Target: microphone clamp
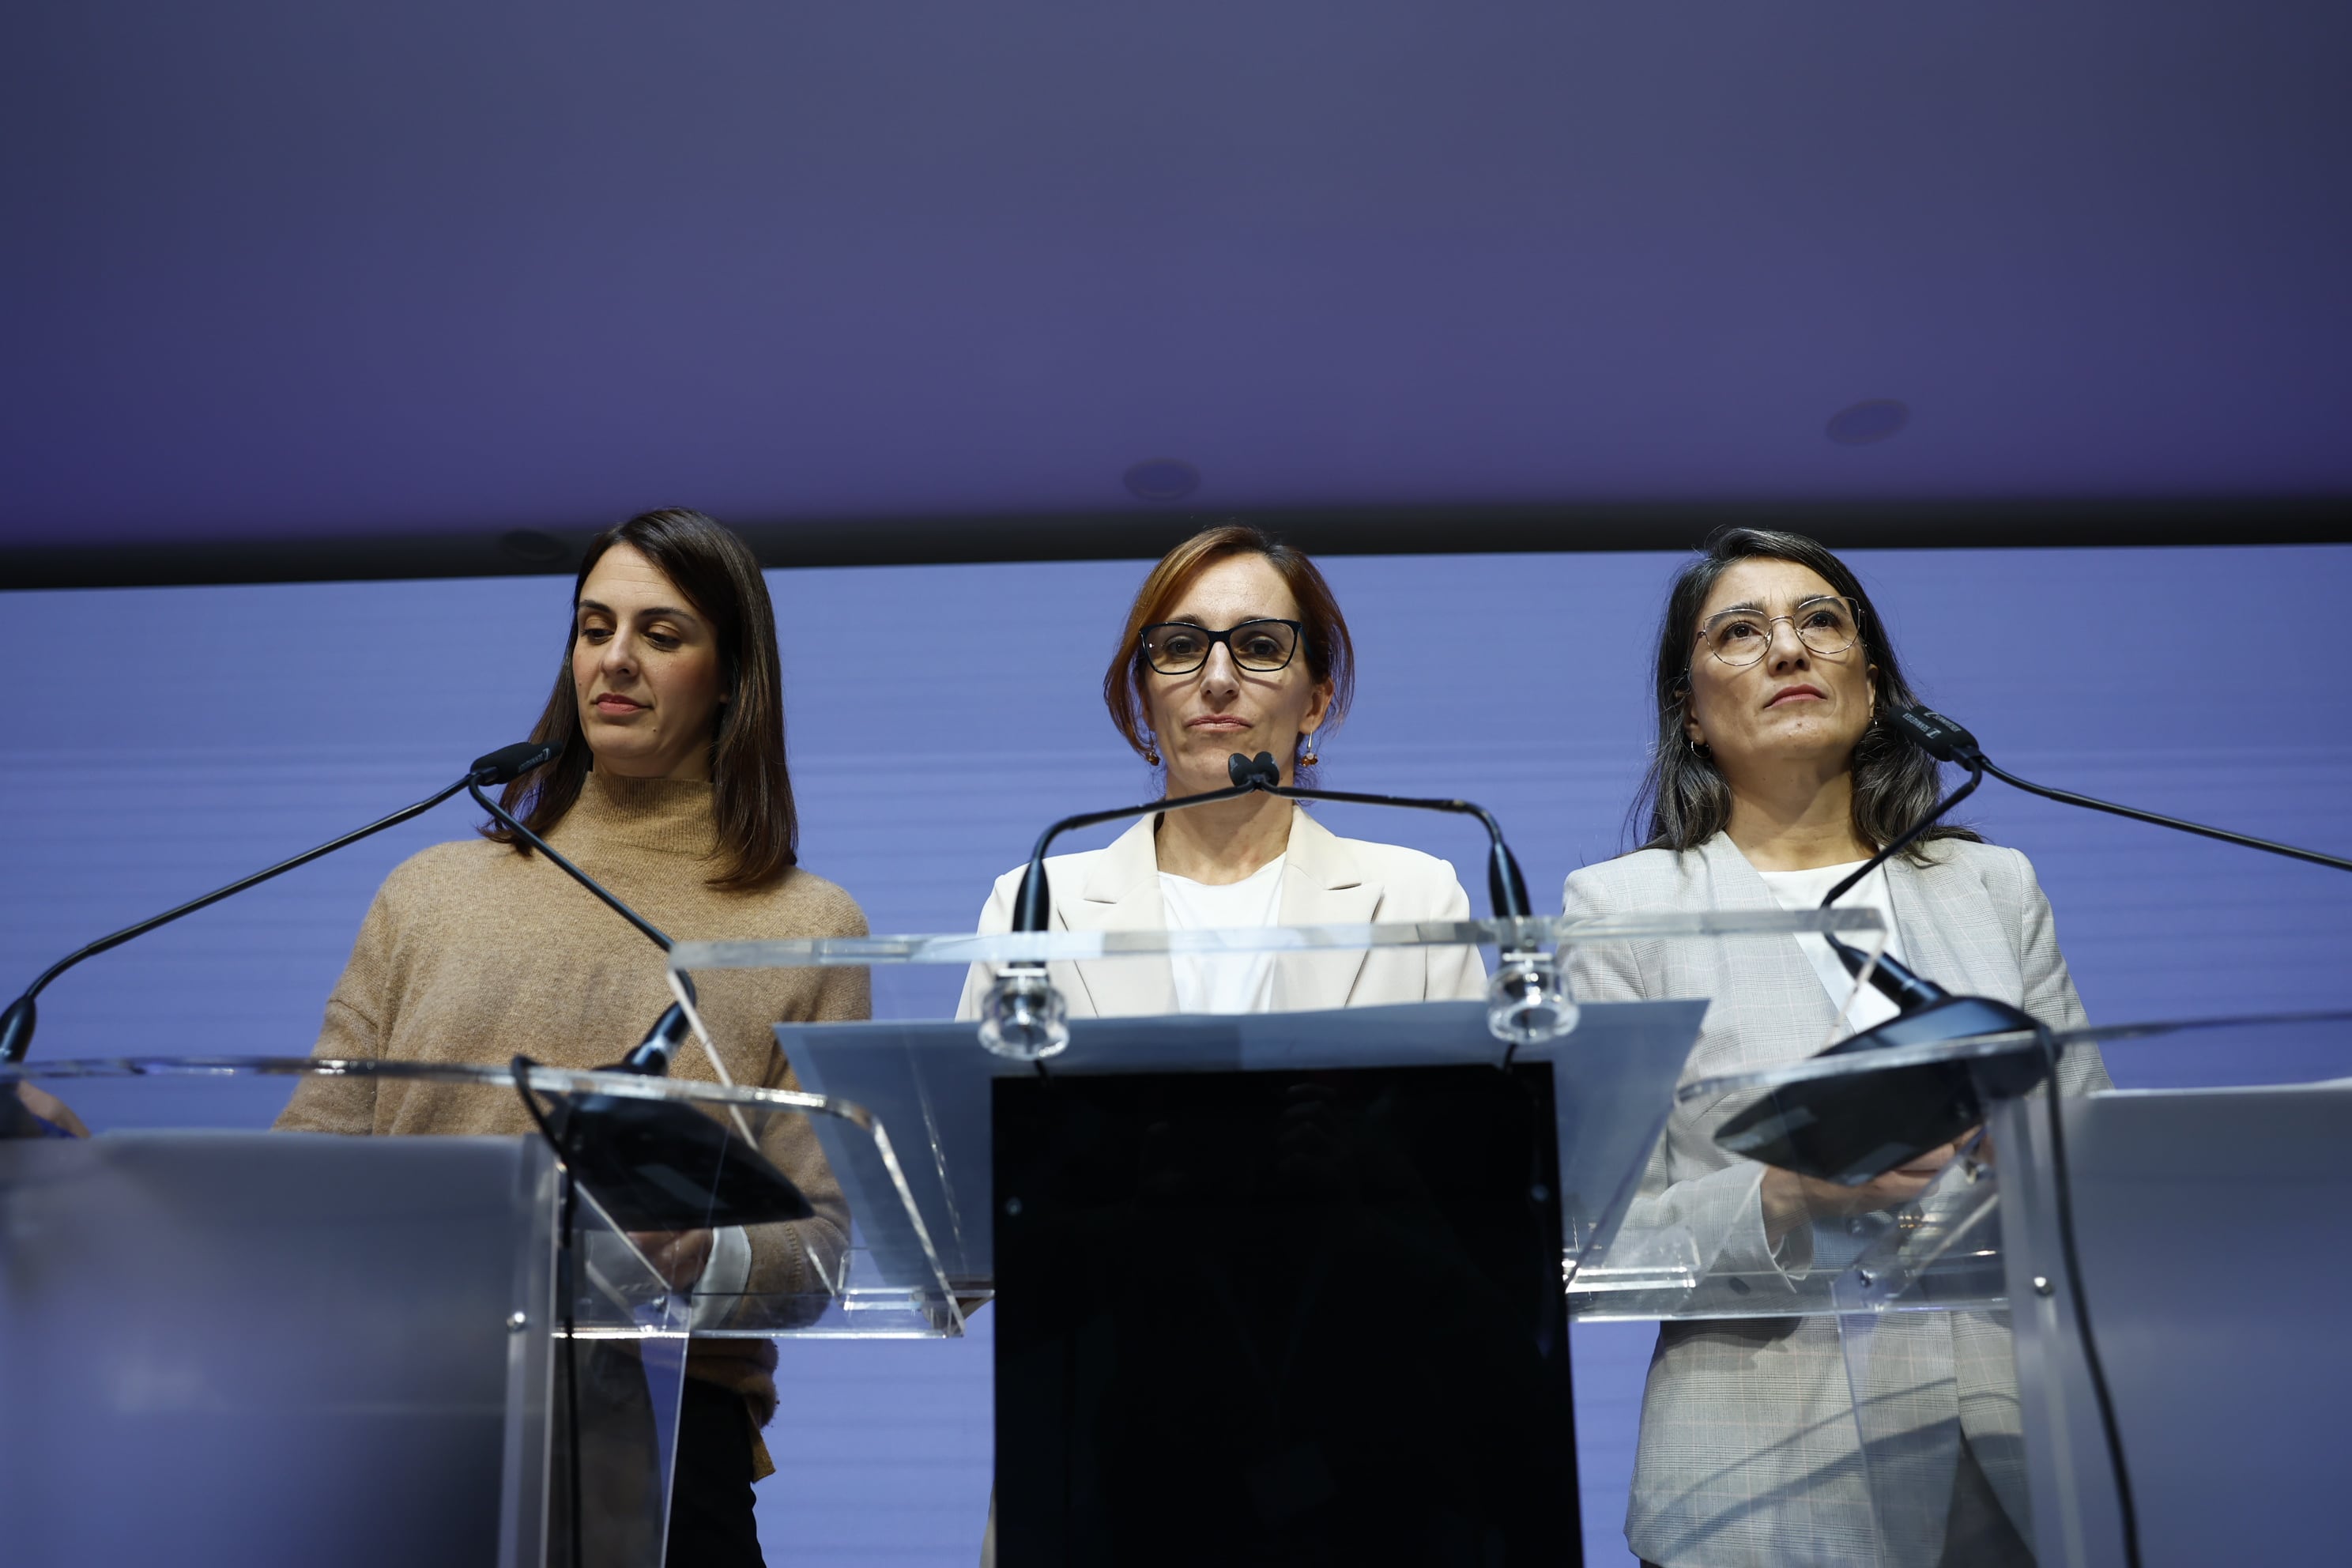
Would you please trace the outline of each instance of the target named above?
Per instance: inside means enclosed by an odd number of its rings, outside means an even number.
[[[1892,725],[1938,761],[1967,766],[1981,764],[1985,758],[1977,739],[1962,726],[1933,710],[1916,706],[1901,706],[1891,709],[1887,716]]]
[[[518,742],[478,757],[469,766],[467,783],[473,785],[503,785],[557,759],[564,749],[560,739]]]
[[[1261,752],[1252,758],[1238,752],[1231,754],[1228,761],[1228,774],[1233,784],[1238,788],[1255,788],[1272,791],[1280,788],[1280,771],[1270,752]]]

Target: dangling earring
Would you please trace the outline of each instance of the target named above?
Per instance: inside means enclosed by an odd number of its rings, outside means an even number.
[[[1298,762],[1303,765],[1312,766],[1318,763],[1319,758],[1317,752],[1315,741],[1316,731],[1310,731],[1305,738],[1303,751]]]
[[[1156,736],[1146,736],[1144,742],[1144,755],[1149,766],[1159,767],[1161,763],[1161,758],[1157,749]]]

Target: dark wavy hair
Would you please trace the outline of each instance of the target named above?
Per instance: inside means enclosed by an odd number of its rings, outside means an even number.
[[[713,723],[711,767],[719,865],[708,885],[732,891],[772,885],[797,863],[797,816],[786,758],[780,662],[772,606],[758,560],[740,538],[707,514],[681,508],[643,513],[599,534],[589,545],[574,579],[573,609],[552,691],[530,739],[561,741],[565,748],[556,762],[506,786],[500,804],[536,833],[548,834],[578,800],[592,758],[583,732],[572,673],[578,600],[592,570],[604,553],[618,544],[635,548],[658,569],[711,628],[720,658],[723,702]],[[485,837],[530,853],[510,832],[493,824],[481,829]]]
[[[1676,574],[1662,620],[1653,677],[1657,727],[1650,764],[1629,816],[1629,826],[1648,817],[1643,848],[1692,850],[1727,827],[1732,805],[1730,788],[1711,757],[1696,750],[1687,741],[1689,671],[1701,612],[1716,583],[1734,563],[1755,559],[1781,560],[1809,568],[1857,605],[1861,648],[1875,672],[1875,701],[1879,709],[1916,703],[1885,625],[1857,576],[1839,557],[1808,536],[1786,531],[1732,527],[1711,535],[1699,554]],[[1853,752],[1853,822],[1858,837],[1871,845],[1885,845],[1927,815],[1942,795],[1937,764],[1928,754],[1880,722],[1874,714]],[[1928,861],[1923,846],[1937,838],[1980,839],[1974,829],[1938,823],[1906,853],[1916,864]]]
[[[1152,569],[1138,591],[1103,680],[1104,700],[1116,728],[1139,756],[1150,751],[1144,726],[1148,707],[1144,688],[1147,668],[1139,641],[1143,626],[1165,619],[1200,572],[1216,562],[1244,553],[1265,558],[1289,589],[1300,608],[1303,652],[1312,681],[1329,685],[1332,694],[1320,731],[1328,736],[1341,725],[1351,701],[1354,685],[1354,657],[1349,627],[1327,580],[1306,553],[1248,524],[1234,520],[1199,531],[1171,550]],[[1299,763],[1295,777],[1311,779],[1312,770]]]

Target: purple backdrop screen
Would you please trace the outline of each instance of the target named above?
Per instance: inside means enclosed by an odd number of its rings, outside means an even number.
[[[19,656],[12,694],[27,720],[1,763],[0,987],[12,993],[63,950],[430,794],[478,753],[525,734],[562,656],[568,578],[0,594]],[[2342,805],[2352,751],[2334,621],[2352,584],[2352,547],[1854,553],[1920,689],[2024,776],[2339,853],[2352,848]],[[1022,858],[1041,824],[1067,811],[1142,798],[1150,780],[1101,713],[1099,676],[1140,563],[775,572],[804,864],[849,888],[878,931],[969,930],[992,878]],[[1656,554],[1336,559],[1328,565],[1362,655],[1357,712],[1322,748],[1333,787],[1471,795],[1495,809],[1547,902],[1567,871],[1626,846],[1625,810],[1649,742],[1643,699],[1649,646],[1672,558]],[[2087,1006],[2098,1022],[2352,1005],[2352,878],[2038,802],[1989,783],[1969,820],[2034,858]],[[762,1532],[774,1560],[809,1565],[969,1564],[977,1547],[990,1468],[988,1314],[963,1342],[786,1345],[783,1413],[769,1437],[782,1473],[761,1486]],[[44,995],[40,1056],[306,1052],[375,883],[404,855],[471,828],[455,805],[83,966]],[[1627,1562],[1619,1529],[1647,1329],[1582,1328],[1576,1347],[1587,1534],[1596,1562]],[[1478,843],[1451,821],[1330,810],[1339,831],[1407,842],[1468,865]],[[901,1016],[947,1012],[961,975],[902,970],[877,975],[877,1007]],[[2177,1059],[2118,1055],[2117,1079],[2143,1084],[2199,1070]]]

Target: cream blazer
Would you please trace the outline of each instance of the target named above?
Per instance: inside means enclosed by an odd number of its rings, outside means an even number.
[[[1466,920],[1469,901],[1450,863],[1410,848],[1338,837],[1294,806],[1278,915],[1281,924]],[[1276,961],[1271,1011],[1311,1010],[1484,997],[1486,975],[1479,952],[1471,947],[1401,947],[1282,955]],[[1105,848],[1046,858],[1052,929],[1087,931],[1167,929],[1154,839],[1159,813],[1140,820]],[[1047,965],[1070,1017],[1153,1016],[1177,1011],[1172,966],[1164,955]],[[1025,862],[997,879],[976,928],[982,934],[1008,931]],[[959,1019],[976,1018],[993,978],[990,965],[972,965],[957,1011]],[[995,1568],[994,1498],[992,1492],[980,1568]]]
[[[1294,807],[1278,916],[1284,925],[1463,920],[1469,917],[1469,900],[1450,863],[1407,847],[1337,837],[1303,810]],[[1470,947],[1391,947],[1378,950],[1282,955],[1275,964],[1272,1011],[1311,1010],[1484,997],[1486,974],[1479,952]],[[1053,930],[1162,930],[1167,924],[1154,845],[1158,815],[1141,819],[1105,848],[1047,858]],[[1177,1011],[1172,968],[1165,956],[1052,963],[1048,971],[1072,1017],[1148,1016]],[[999,877],[979,919],[981,933],[1008,931],[1024,864]],[[976,1018],[992,977],[987,965],[972,966],[957,1016]]]
[[[1637,1555],[1670,1568],[1940,1568],[1963,1439],[2012,1522],[2027,1534],[2021,1429],[2006,1312],[1977,1310],[1888,1312],[1872,1331],[1873,1427],[1887,1438],[1872,1458],[1906,1480],[1879,1491],[1887,1539],[1880,1552],[1845,1360],[1835,1319],[1772,1315],[1769,1288],[1750,1294],[1758,1316],[1664,1322],[1649,1371],[1625,1533]],[[1885,868],[1900,941],[1914,969],[1954,990],[2004,1000],[2060,1031],[2087,1024],[2057,939],[2052,910],[2026,858],[2015,850],[1958,839],[1927,845],[1927,865],[1896,857]],[[1569,963],[1573,994],[1585,1002],[1706,997],[1710,1003],[1685,1081],[1801,1059],[1831,1038],[1835,1007],[1794,938],[1601,944],[1576,950]],[[1678,1224],[1723,1242],[1721,1259],[1760,1281],[1786,1265],[1765,1243],[1759,1192],[1762,1168],[1719,1149],[1712,1136],[1748,1099],[1738,1093],[1674,1110],[1634,1203],[1634,1224]],[[1768,885],[1726,835],[1685,854],[1649,849],[1576,871],[1565,884],[1569,917],[1780,909]],[[2110,1087],[2096,1051],[2069,1049],[2059,1070],[2062,1091],[2080,1095]],[[1809,1255],[1811,1232],[1799,1230],[1791,1245]]]

